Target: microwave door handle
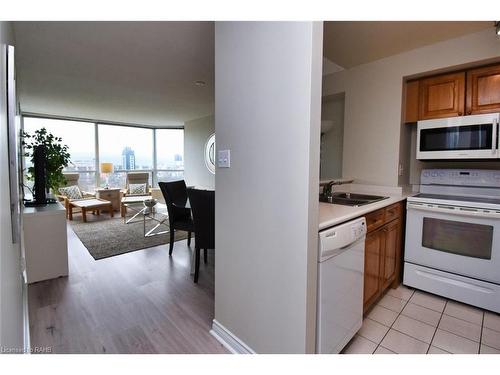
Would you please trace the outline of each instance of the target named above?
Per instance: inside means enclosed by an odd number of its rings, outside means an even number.
[[[498,119],[494,119],[492,125],[492,133],[493,131],[492,138],[492,154],[496,154],[497,152],[497,144],[498,140],[497,139],[498,123]]]

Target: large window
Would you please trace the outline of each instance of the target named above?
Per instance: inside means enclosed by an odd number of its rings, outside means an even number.
[[[24,131],[34,135],[36,129],[46,128],[48,132],[62,138],[62,143],[68,145],[71,161],[64,171],[73,172],[77,172],[80,174],[79,183],[80,188],[87,191],[93,191],[96,184],[95,163],[95,126],[93,123],[74,121],[60,120],[40,118],[26,117],[24,120]],[[30,160],[25,160],[25,167],[30,167]]]
[[[156,175],[157,181],[170,181],[183,179],[184,175],[184,129],[156,129],[156,148],[157,162]]]
[[[109,177],[109,186],[125,187],[126,182],[126,173],[133,170],[140,171],[153,171],[154,167],[153,162],[153,129],[126,126],[108,125],[103,125],[99,124],[98,131],[99,137],[99,159],[100,163],[107,162],[113,163],[114,171]]]
[[[40,128],[45,127],[50,133],[62,138],[64,144],[68,145],[71,156],[71,163],[64,171],[75,171],[80,174],[79,187],[90,192],[94,191],[96,186],[104,186],[107,180],[110,187],[125,188],[127,171],[146,171],[150,173],[150,185],[157,186],[157,181],[169,181],[182,179],[184,175],[184,129],[171,129],[134,126],[100,124],[95,122],[74,121],[33,117],[24,117],[24,131],[31,133]],[[113,163],[113,173],[99,175],[99,163]]]

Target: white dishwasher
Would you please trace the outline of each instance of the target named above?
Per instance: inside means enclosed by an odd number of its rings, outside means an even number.
[[[318,277],[317,312],[316,353],[339,353],[352,338],[361,327],[363,315],[363,298],[364,248],[366,233],[366,222],[364,217],[319,232]]]

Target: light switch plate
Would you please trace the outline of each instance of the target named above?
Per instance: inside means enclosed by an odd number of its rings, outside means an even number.
[[[218,167],[221,168],[230,168],[230,150],[219,150],[218,153]]]

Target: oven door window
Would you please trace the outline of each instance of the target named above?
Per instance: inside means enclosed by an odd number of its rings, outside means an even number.
[[[430,249],[471,257],[483,259],[491,259],[493,236],[493,226],[456,221],[438,219],[423,217],[422,246]]]
[[[420,129],[420,151],[449,151],[492,149],[492,134],[493,124],[481,124],[479,125],[460,126],[426,129]]]

